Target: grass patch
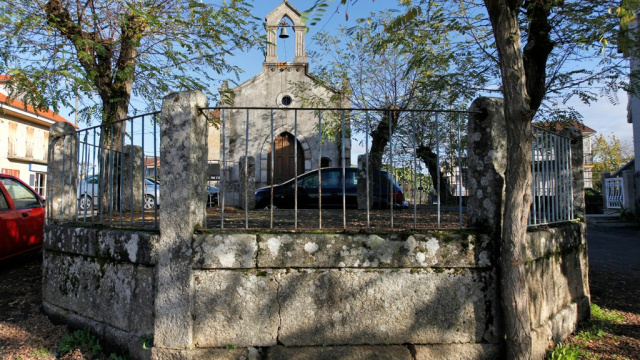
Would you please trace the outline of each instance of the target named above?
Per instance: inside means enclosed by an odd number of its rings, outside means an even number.
[[[558,344],[552,349],[548,351],[546,359],[551,360],[598,359],[599,357],[587,350],[589,346],[600,341],[605,341],[605,338],[616,338],[612,333],[612,325],[623,323],[625,319],[623,315],[617,311],[601,309],[597,304],[591,304],[591,319],[580,326],[581,330],[567,342]]]
[[[113,353],[107,355],[103,350],[98,338],[92,334],[89,329],[81,329],[83,330],[78,330],[62,338],[59,344],[57,351],[59,356],[62,356],[68,353],[79,351],[84,358],[98,360],[106,359],[113,360],[126,360],[129,358]]]

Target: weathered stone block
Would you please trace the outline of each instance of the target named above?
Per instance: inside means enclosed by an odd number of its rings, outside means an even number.
[[[144,166],[143,161],[143,152],[141,146],[126,145],[123,150],[122,179],[122,199],[121,203],[123,211],[142,211],[144,203],[143,197],[144,187],[143,170]]]
[[[279,316],[278,283],[273,273],[264,271],[239,271],[217,270],[215,271],[195,271],[193,276],[195,289],[193,321],[194,327],[193,344],[198,347],[222,347],[232,344],[240,347],[251,346],[276,346],[278,329],[280,322]]]
[[[295,346],[357,344],[449,343],[481,341],[487,322],[487,300],[483,291],[490,280],[486,274],[468,270],[374,270],[349,269],[316,271],[306,270],[294,270],[279,275],[278,303],[281,307],[280,314],[281,321],[278,339],[286,346]]]
[[[75,218],[77,209],[78,155],[78,137],[76,133],[76,129],[69,123],[65,122],[56,122],[49,128],[48,161],[47,166],[46,207],[48,223],[59,223],[72,221]]]
[[[301,267],[323,268],[348,267],[365,267],[369,268],[386,267],[487,267],[491,265],[491,239],[483,235],[459,234],[447,234],[446,236],[425,234],[415,234],[402,237],[396,234],[380,235],[300,234],[261,234],[258,238],[260,250],[258,256],[258,266],[270,268]]]
[[[258,250],[257,236],[252,234],[219,234],[215,235],[205,235],[195,236],[194,248],[195,250],[194,268],[204,269],[219,268],[252,268],[256,266],[256,261]]]
[[[334,346],[312,347],[290,347],[277,346],[269,348],[267,356],[269,360],[322,360],[329,359],[352,360],[412,360],[410,350],[402,346]]]
[[[479,97],[472,104],[469,110],[475,113],[469,114],[468,131],[468,187],[469,192],[468,205],[469,225],[481,228],[489,234],[499,236],[501,232],[502,215],[504,206],[504,176],[506,169],[507,148],[506,139],[506,125],[503,108],[503,99]]]
[[[161,348],[153,347],[153,359],[156,360],[235,360],[256,360],[260,359],[257,349],[253,348],[235,349],[200,349],[182,350]]]
[[[500,345],[494,344],[439,344],[431,345],[415,346],[415,360],[432,360],[436,359],[457,360],[493,360],[501,358],[501,350]]]
[[[153,333],[153,306],[154,300],[153,269],[148,267],[125,264],[85,257],[54,253],[46,251],[44,257],[43,267],[48,270],[43,272],[43,300],[51,304],[126,331]]]

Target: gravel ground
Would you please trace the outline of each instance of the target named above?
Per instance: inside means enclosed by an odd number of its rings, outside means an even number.
[[[87,357],[79,350],[62,357],[58,357],[56,351],[61,338],[70,333],[65,326],[52,324],[41,312],[41,276],[42,252],[37,252],[0,263],[0,358],[4,360],[53,359],[81,359]],[[613,325],[608,333],[599,339],[585,343],[592,359],[640,359],[640,280],[625,273],[600,266],[590,266],[590,284],[593,302],[604,309],[619,311],[626,319],[620,324]],[[640,243],[640,238],[635,239]]]

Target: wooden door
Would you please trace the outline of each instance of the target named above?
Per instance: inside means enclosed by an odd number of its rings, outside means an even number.
[[[275,138],[274,141],[275,152],[273,161],[274,163],[274,184],[278,184],[293,178],[295,177],[295,146],[297,145],[298,149],[297,154],[298,170],[297,174],[299,175],[304,172],[304,156],[302,148],[299,142],[295,145],[295,139],[293,135],[285,131]],[[267,161],[268,181],[269,185],[271,182],[272,149],[269,149]]]

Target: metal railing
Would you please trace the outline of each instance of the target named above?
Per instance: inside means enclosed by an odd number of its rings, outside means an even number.
[[[570,139],[555,133],[533,126],[532,159],[532,192],[533,200],[529,215],[528,226],[534,226],[574,220],[573,201],[573,187],[571,163],[571,146]]]
[[[219,209],[208,209],[208,228],[227,229],[232,228],[311,229],[392,228],[406,229],[423,228],[460,228],[465,226],[466,189],[463,184],[466,171],[463,167],[466,151],[461,145],[466,133],[466,111],[421,110],[409,109],[277,108],[260,107],[217,107],[201,109],[206,114],[216,113],[216,118],[209,120],[219,124],[221,150],[220,159],[219,180],[213,184],[220,189]],[[354,180],[352,165],[355,161],[352,143],[359,143],[363,154],[373,151],[372,136],[373,131],[391,133],[391,137],[378,136],[386,141],[378,169],[367,157],[360,170],[366,174],[379,170],[401,182],[386,181],[384,190],[369,176]],[[249,188],[247,179],[255,177],[255,187],[268,192],[267,200],[261,200],[254,209],[248,199],[258,195],[239,192]],[[285,159],[278,154],[278,143],[284,136],[291,142],[289,158]],[[426,164],[418,157],[418,149],[424,150],[429,149],[433,164]],[[240,165],[239,159],[255,157],[255,171],[251,175],[247,165]],[[282,200],[281,180],[288,180],[291,190],[286,202]],[[309,196],[308,187],[300,184],[311,177],[317,184],[313,196]],[[280,176],[276,173],[285,161],[289,162],[291,171],[288,176]],[[363,180],[366,184],[361,189],[360,210],[357,203],[357,182]],[[398,196],[400,184],[403,194]],[[381,200],[383,194],[388,198]]]
[[[604,181],[606,203],[606,207],[610,209],[620,209],[623,207],[625,195],[624,192],[624,179],[621,177],[614,178],[606,178]]]
[[[466,227],[467,182],[466,125],[468,111],[397,109],[300,109],[215,107],[201,110],[210,116],[209,110],[217,110],[220,118],[208,120],[219,123],[220,159],[210,159],[207,169],[207,229],[441,229]],[[103,125],[77,131],[79,146],[72,156],[77,157],[78,209],[72,221],[91,224],[148,228],[157,228],[160,214],[160,189],[158,182],[160,131],[157,123],[158,111]],[[569,139],[535,127],[532,149],[533,199],[529,216],[529,226],[574,220],[571,167],[571,151]],[[365,155],[358,168],[352,168],[355,143]],[[288,184],[289,202],[284,201],[281,182]],[[288,162],[290,171],[283,176],[276,174]],[[245,159],[256,159],[251,168]]]
[[[159,159],[160,135],[157,119],[159,112],[153,112],[76,131],[79,146],[71,155],[77,163],[77,210],[72,220],[80,223],[149,228],[157,228],[159,215],[160,191],[157,181]],[[65,181],[72,181],[71,175],[65,176]],[[71,174],[75,173],[66,169]]]

